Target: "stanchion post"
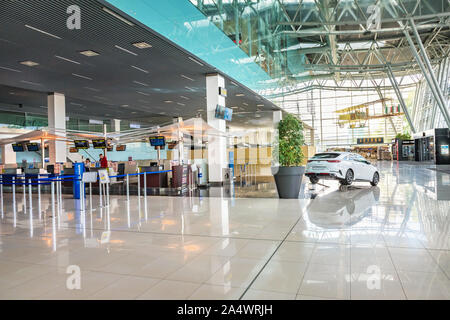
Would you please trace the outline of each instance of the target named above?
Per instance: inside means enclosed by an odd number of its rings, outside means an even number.
[[[90,212],[92,212],[92,184],[90,181],[89,185],[90,199],[89,201],[90,203]]]
[[[140,178],[139,169],[138,172],[138,177],[137,175],[138,179],[138,198],[140,201],[140,196],[141,192],[140,187]]]
[[[32,181],[33,180],[29,179],[29,212],[31,216],[32,213]]]
[[[126,177],[126,187],[127,199],[128,203],[130,201],[129,188],[129,174],[127,174]]]
[[[102,186],[100,178],[99,180],[99,194],[100,208],[104,207],[103,206],[102,193]]]
[[[53,180],[51,183],[51,197],[52,213],[52,218],[55,219],[56,212],[55,211],[55,183]]]
[[[109,187],[109,183],[107,183],[106,185],[105,183],[106,193],[106,204],[108,208],[110,206],[110,202]]]
[[[148,207],[147,209],[147,172],[145,172],[144,175],[144,205],[145,217],[147,221],[148,212],[147,214]]]
[[[17,210],[16,205],[16,193],[15,182],[16,180],[14,176],[12,178],[12,185],[13,201],[13,210],[15,216]]]
[[[23,189],[23,211],[25,215],[26,213],[26,179],[24,175],[22,181],[23,185],[22,183]]]
[[[38,175],[38,181],[37,179],[38,186],[37,184],[38,196],[38,205],[39,219],[41,219],[41,213],[42,209],[41,204],[41,191],[40,184],[41,186],[40,181],[40,175]]]

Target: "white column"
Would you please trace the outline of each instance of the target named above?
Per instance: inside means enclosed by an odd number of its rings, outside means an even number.
[[[227,157],[226,152],[227,150],[225,133],[226,131],[226,125],[225,120],[215,118],[215,113],[217,105],[225,107],[225,97],[219,95],[219,87],[225,88],[225,81],[223,77],[218,74],[206,75],[207,106],[207,122],[212,127],[223,133],[223,136],[213,135],[208,135],[208,165],[209,183],[223,183],[223,169],[227,167]]]
[[[184,135],[181,129],[181,127],[183,124],[183,118],[181,117],[177,117],[173,118],[173,124],[178,124],[177,134],[178,140],[178,153],[173,155],[173,159],[178,161],[179,165],[183,165],[185,159],[184,140]]]
[[[276,111],[273,111],[273,123],[274,129],[277,129],[278,128],[278,124],[282,119],[282,111],[280,110]]]
[[[48,123],[50,132],[60,136],[66,137],[66,117],[65,96],[64,94],[56,93],[50,93],[48,96]],[[53,164],[67,161],[67,149],[65,141],[57,141],[49,140],[49,160],[51,164]]]
[[[114,120],[111,120],[111,124],[112,130],[114,133],[120,133],[121,129],[120,128],[121,120],[116,119],[112,119]]]
[[[7,144],[9,145],[5,145],[1,146],[2,158],[1,156],[2,162],[2,164],[16,164],[16,153],[13,151],[12,144]]]
[[[282,119],[282,111],[278,110],[273,112],[273,127],[274,129],[272,137],[272,167],[278,167],[279,165],[279,156],[277,152],[276,152],[278,144],[278,125],[279,123]]]

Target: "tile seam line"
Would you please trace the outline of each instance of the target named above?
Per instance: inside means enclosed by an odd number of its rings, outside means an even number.
[[[259,276],[268,264],[272,259],[273,257],[278,251],[281,246],[286,240],[289,236],[297,224],[302,220],[302,216],[300,216],[290,229],[285,236],[280,242],[280,243],[276,248],[272,254],[267,260],[260,270],[249,284],[242,294],[239,298],[238,300],[242,300],[245,295]]]

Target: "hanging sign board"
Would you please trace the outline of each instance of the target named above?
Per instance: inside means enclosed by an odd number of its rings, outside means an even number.
[[[358,138],[357,140],[357,144],[383,144],[384,142],[384,138],[382,137],[380,138]]]

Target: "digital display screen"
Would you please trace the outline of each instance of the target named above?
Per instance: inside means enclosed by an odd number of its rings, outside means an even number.
[[[38,143],[27,143],[27,150],[30,152],[36,152],[40,150],[40,144]]]
[[[231,121],[232,119],[233,110],[229,108],[228,108],[218,105],[216,108],[215,116],[216,118],[228,121]]]
[[[158,136],[156,137],[150,137],[150,142],[151,146],[156,147],[164,147],[165,145],[165,137],[163,136]]]
[[[89,146],[89,141],[85,140],[76,140],[74,141],[75,147],[75,148],[80,149],[89,149],[90,145]]]
[[[126,151],[126,145],[117,145],[116,147],[116,151],[121,152]]]
[[[444,155],[449,155],[449,145],[441,145],[441,154]]]
[[[107,148],[107,144],[105,139],[99,139],[95,140],[92,140],[93,145],[94,149],[105,149]]]
[[[12,144],[13,151],[16,152],[24,152],[24,145],[22,144]]]

